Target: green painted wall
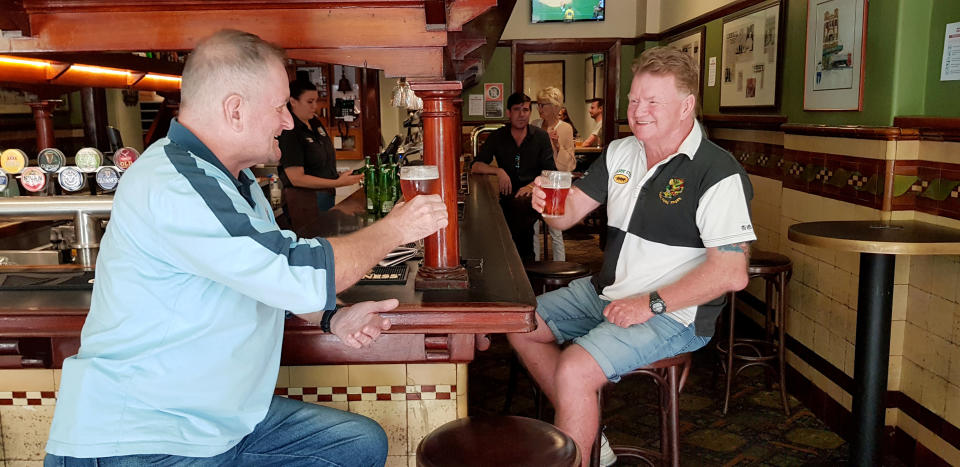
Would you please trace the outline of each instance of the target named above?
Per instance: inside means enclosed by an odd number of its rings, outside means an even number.
[[[463,121],[482,121],[487,120],[482,116],[470,116],[467,111],[469,103],[468,96],[472,94],[478,94],[482,95],[484,91],[484,84],[493,83],[502,83],[504,87],[504,104],[506,100],[506,97],[512,94],[511,79],[511,47],[497,47],[490,61],[486,64],[484,72],[480,77],[477,84],[463,92],[464,106]]]
[[[928,60],[926,71],[925,115],[948,117],[960,117],[960,80],[950,81],[940,81],[945,29],[946,24],[960,21],[960,1],[952,0],[934,0],[932,8]]]
[[[780,113],[786,115],[791,123],[819,123],[831,125],[891,125],[895,116],[912,115],[960,116],[960,108],[955,97],[960,89],[960,81],[939,82],[939,72],[945,24],[952,21],[960,21],[960,2],[953,0],[871,0],[868,7],[867,33],[862,111],[803,111],[803,96],[807,2],[800,0],[786,0],[786,22],[784,34],[784,53],[780,75]],[[721,69],[722,18],[706,24],[706,67],[711,57],[718,57],[718,74]],[[705,86],[702,101],[704,114],[719,114],[719,83],[712,87]]]

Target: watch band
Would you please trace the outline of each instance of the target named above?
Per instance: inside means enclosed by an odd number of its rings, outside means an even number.
[[[666,312],[666,305],[664,301],[656,290],[649,293],[649,304],[651,312],[658,315]]]
[[[334,309],[330,310],[325,310],[322,316],[320,325],[321,329],[324,333],[331,333],[331,320],[334,314],[341,308],[338,304]]]

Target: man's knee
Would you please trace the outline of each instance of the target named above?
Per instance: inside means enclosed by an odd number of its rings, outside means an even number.
[[[555,375],[558,389],[562,391],[571,390],[577,392],[595,392],[605,385],[608,380],[603,370],[593,357],[584,349],[578,345],[572,345],[564,350],[558,363]]]
[[[357,465],[362,465],[379,466],[384,464],[386,460],[388,449],[388,441],[387,436],[383,428],[375,421],[366,417],[361,416],[357,416],[346,425],[345,430],[349,430],[352,436],[347,438],[353,440],[357,447],[356,451],[363,457],[357,460]]]

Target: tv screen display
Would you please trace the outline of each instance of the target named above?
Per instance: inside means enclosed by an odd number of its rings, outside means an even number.
[[[605,0],[531,0],[531,23],[558,22],[597,21],[604,21]]]

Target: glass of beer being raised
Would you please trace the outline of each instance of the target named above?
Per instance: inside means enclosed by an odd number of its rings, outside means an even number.
[[[543,217],[560,217],[564,215],[564,209],[565,203],[571,184],[571,172],[544,170],[541,175],[541,187],[546,196],[544,209],[542,213]]]
[[[429,165],[409,166],[400,167],[400,185],[405,201],[409,201],[414,197],[420,194],[439,194],[439,174],[438,167],[434,165]]]

